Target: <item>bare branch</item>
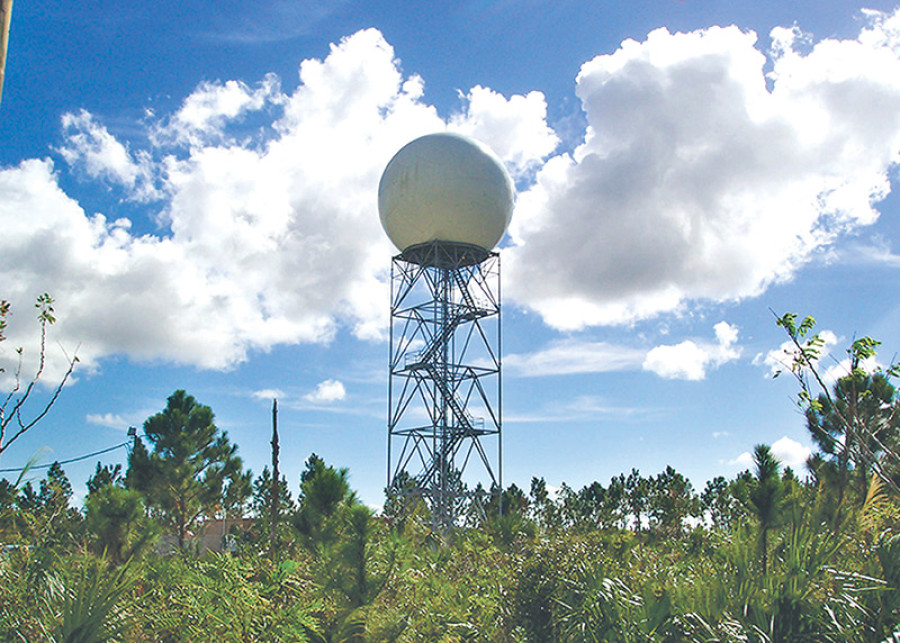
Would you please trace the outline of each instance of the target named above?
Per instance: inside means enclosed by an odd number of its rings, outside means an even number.
[[[38,310],[38,321],[40,325],[39,360],[38,367],[23,390],[22,385],[23,351],[21,347],[17,348],[18,359],[13,385],[0,406],[0,454],[47,415],[56,402],[79,361],[77,353],[70,357],[66,355],[68,367],[65,373],[55,387],[49,400],[41,406],[38,412],[28,420],[24,416],[24,407],[34,393],[37,384],[44,372],[46,365],[46,348],[47,326],[53,324],[56,320],[52,297],[45,293],[37,298],[35,306]],[[6,339],[3,333],[6,327],[6,316],[11,313],[9,303],[4,300],[0,302],[0,343]],[[10,435],[10,425],[16,427]]]

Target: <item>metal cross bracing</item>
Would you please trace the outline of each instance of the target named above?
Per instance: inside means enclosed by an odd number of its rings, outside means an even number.
[[[472,493],[467,486],[480,481],[488,489],[502,489],[501,396],[500,267],[499,255],[475,246],[437,241],[412,247],[393,258],[391,282],[391,326],[388,425],[388,490],[423,498],[431,509],[434,528],[445,532],[456,522]]]

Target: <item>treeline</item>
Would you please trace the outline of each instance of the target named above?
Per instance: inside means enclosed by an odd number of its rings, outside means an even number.
[[[359,502],[349,485],[347,472],[311,455],[293,486],[284,475],[274,484],[268,467],[256,478],[243,468],[235,446],[215,425],[212,411],[181,390],[169,397],[166,408],[146,421],[125,470],[98,463],[82,509],[72,507],[72,487],[58,463],[38,483],[0,480],[0,640],[45,641],[753,641],[883,641],[900,635],[900,511],[889,453],[898,440],[898,396],[884,375],[857,373],[838,382],[830,399],[809,408],[806,422],[818,448],[803,478],[781,465],[766,444],[755,447],[753,467],[731,479],[715,478],[699,492],[673,468],[646,477],[637,470],[579,488],[550,489],[542,478],[532,479],[529,489],[477,490],[455,529],[445,535],[433,531],[426,502],[392,495],[378,514]],[[228,553],[199,552],[196,536],[213,517],[224,521]],[[878,438],[865,449],[845,448],[869,433],[850,430],[835,417],[835,409],[851,408]]]

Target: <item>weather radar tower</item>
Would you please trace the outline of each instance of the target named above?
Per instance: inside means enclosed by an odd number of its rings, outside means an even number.
[[[486,146],[457,134],[441,133],[420,137],[401,148],[387,165],[379,183],[378,202],[381,224],[400,253],[392,259],[388,418],[388,492],[400,498],[422,497],[431,509],[434,528],[445,532],[458,521],[461,511],[478,483],[487,489],[502,489],[500,274],[500,255],[493,250],[509,226],[514,200],[513,184],[501,161]]]

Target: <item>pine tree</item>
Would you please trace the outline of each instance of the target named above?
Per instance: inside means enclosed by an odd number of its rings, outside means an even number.
[[[177,390],[168,399],[166,409],[148,419],[144,424],[144,432],[154,449],[149,453],[138,440],[129,459],[128,485],[140,491],[163,527],[175,536],[179,549],[184,550],[193,528],[203,517],[211,517],[225,506],[227,485],[243,477],[241,459],[236,455],[237,447],[229,442],[227,435],[216,427],[212,410],[207,406],[200,404],[183,390]]]

